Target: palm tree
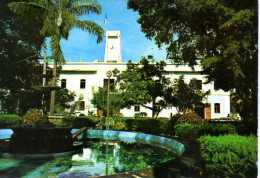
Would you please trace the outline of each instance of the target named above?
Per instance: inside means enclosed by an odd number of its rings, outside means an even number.
[[[79,28],[92,34],[97,36],[97,41],[98,43],[102,41],[103,33],[103,29],[93,21],[85,20],[79,20],[78,17],[84,14],[94,13],[99,14],[101,13],[101,7],[96,1],[92,0],[28,0],[26,1],[12,2],[8,5],[14,12],[19,13],[26,13],[27,10],[37,9],[41,10],[43,17],[43,25],[41,29],[40,34],[51,39],[51,45],[52,55],[54,59],[53,68],[53,72],[52,85],[54,88],[57,84],[57,67],[62,65],[65,61],[61,48],[60,43],[61,38],[68,39],[69,35],[69,31],[73,28]],[[51,116],[54,112],[55,100],[55,90],[51,92],[50,112]]]

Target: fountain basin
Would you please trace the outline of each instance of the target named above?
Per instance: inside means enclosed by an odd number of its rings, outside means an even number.
[[[177,155],[175,156],[181,156],[185,150],[184,145],[173,139],[168,138],[154,135],[141,133],[137,132],[120,131],[108,130],[98,130],[91,129],[87,130],[87,137],[90,138],[96,138],[108,140],[115,140],[124,142],[129,143],[139,143],[152,145],[167,149],[171,151]]]
[[[37,127],[24,127],[26,128],[21,127],[19,128],[13,128],[13,133],[10,140],[10,153],[31,154],[56,153],[63,152],[72,151],[73,149],[73,141],[71,132],[71,128],[67,128],[43,127],[35,128]]]
[[[0,154],[0,172],[4,177],[13,178],[20,177],[24,178],[55,177],[61,178],[68,177],[95,177],[99,176],[119,174],[127,172],[137,172],[145,170],[152,170],[154,168],[174,159],[182,154],[184,150],[184,146],[180,143],[172,139],[158,136],[134,132],[117,131],[107,130],[92,130],[87,130],[84,134],[87,136],[87,143],[82,147],[80,151],[76,153],[64,154],[42,154],[44,157],[33,157],[37,154],[32,154],[31,158],[28,154],[7,154]],[[77,129],[73,129],[71,132],[77,131]],[[24,157],[21,155],[27,155]]]

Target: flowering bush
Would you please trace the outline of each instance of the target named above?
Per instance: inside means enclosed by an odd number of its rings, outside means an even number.
[[[28,111],[27,111],[25,115],[23,117],[23,123],[30,126],[34,126],[39,124],[43,122],[43,118],[42,111],[38,109],[32,109]]]

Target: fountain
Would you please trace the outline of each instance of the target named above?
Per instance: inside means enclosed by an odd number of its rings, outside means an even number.
[[[154,167],[164,164],[182,155],[184,151],[184,146],[176,140],[159,136],[135,132],[109,130],[109,123],[107,122],[109,115],[109,81],[108,83],[107,108],[108,110],[106,118],[106,130],[99,130],[84,128],[80,129],[64,128],[57,128],[47,122],[44,125],[36,127],[25,127],[13,128],[14,133],[10,136],[11,140],[9,153],[0,153],[0,173],[5,177],[22,177],[26,178],[49,177],[56,177],[60,178],[71,177],[79,177],[100,176],[125,173],[126,172],[138,172],[149,169],[152,173]],[[77,147],[78,152],[70,152],[76,148],[73,144],[75,138],[84,143],[81,147]],[[43,92],[49,92],[56,88],[45,86],[41,88]],[[107,76],[110,80],[111,73],[108,73]],[[44,118],[48,121],[47,117]]]
[[[45,58],[43,70],[43,86],[37,86],[33,89],[40,91],[42,94],[42,115],[41,122],[35,126],[31,126],[23,125],[12,129],[14,133],[12,135],[10,142],[10,152],[13,153],[32,154],[53,153],[66,152],[74,150],[73,144],[73,140],[71,132],[71,128],[67,127],[56,127],[48,121],[48,116],[46,106],[46,98],[47,94],[54,90],[57,90],[61,87],[53,86],[47,86],[46,83],[46,58]]]

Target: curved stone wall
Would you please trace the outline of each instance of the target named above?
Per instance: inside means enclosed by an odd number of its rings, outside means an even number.
[[[108,140],[116,140],[128,143],[141,143],[154,145],[168,149],[175,153],[177,156],[181,156],[183,153],[185,149],[184,150],[184,145],[180,143],[173,139],[168,138],[154,135],[141,133],[135,132],[122,131],[104,130],[99,130],[89,129],[87,132],[87,137],[90,138],[96,138]]]

